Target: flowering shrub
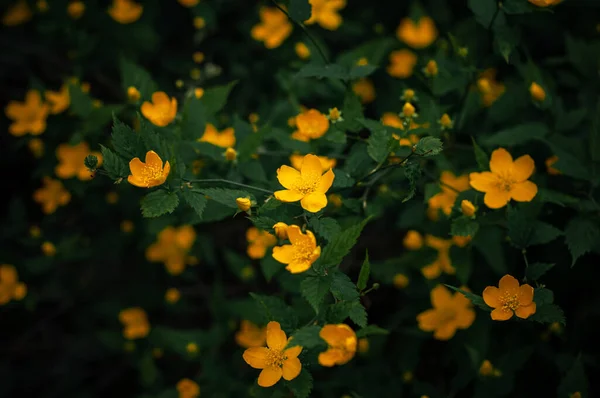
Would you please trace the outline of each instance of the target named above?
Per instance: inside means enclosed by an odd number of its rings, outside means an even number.
[[[600,248],[600,177],[599,22],[597,11],[576,0],[470,0],[466,2],[423,1],[370,3],[341,0],[296,0],[237,2],[227,0],[99,1],[10,0],[2,4],[4,109],[1,163],[6,176],[0,248],[1,396],[261,397],[594,397],[600,392],[587,377],[600,371],[592,349],[598,312],[597,265]]]

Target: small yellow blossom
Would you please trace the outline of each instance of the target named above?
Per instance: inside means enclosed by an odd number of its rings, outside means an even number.
[[[453,122],[449,115],[446,113],[444,113],[439,120],[439,123],[442,127],[442,129],[449,129],[453,128]]]
[[[12,300],[20,300],[24,298],[27,293],[27,286],[23,283],[19,281],[17,270],[13,265],[3,264],[0,267],[0,305],[6,304]]]
[[[183,378],[177,383],[176,388],[178,392],[178,398],[198,398],[200,395],[200,389],[197,383],[187,378]]]
[[[26,0],[17,0],[17,2],[10,6],[2,17],[2,24],[6,26],[16,26],[24,23],[28,21],[32,18],[33,14]]]
[[[328,119],[333,123],[336,124],[334,123],[340,122],[344,120],[342,117],[342,111],[341,111],[336,107],[329,109]]]
[[[237,151],[233,148],[230,147],[226,149],[226,150],[223,154],[223,155],[227,161],[235,161],[237,158]]]
[[[135,186],[143,188],[149,188],[161,185],[165,182],[170,172],[170,165],[169,160],[165,162],[163,168],[163,161],[157,153],[153,151],[148,151],[145,158],[145,162],[143,162],[137,157],[130,161],[129,166],[131,174],[128,177],[128,182]]]
[[[409,280],[407,276],[403,274],[399,273],[395,275],[394,276],[393,281],[393,285],[398,289],[403,289],[407,287],[409,283]]]
[[[459,47],[457,51],[457,53],[460,57],[464,58],[468,56],[469,52],[469,49],[466,47]]]
[[[190,260],[187,256],[193,245],[196,239],[196,233],[193,227],[189,225],[185,225],[178,228],[171,226],[166,227],[158,234],[157,241],[150,245],[146,250],[146,257],[148,261],[155,262],[163,262],[168,272],[173,275],[178,275],[183,272],[186,264]]]
[[[93,175],[90,171],[84,164],[84,159],[89,155],[97,156],[98,162],[98,166],[102,165],[103,159],[100,152],[90,151],[89,146],[86,142],[81,142],[75,145],[61,144],[56,148],[56,156],[59,162],[59,163],[55,168],[55,172],[58,177],[62,179],[68,179],[76,176],[80,181],[87,181],[92,179]]]
[[[205,58],[205,54],[203,52],[197,51],[198,52],[194,52],[192,56],[194,62],[199,64],[203,62]]]
[[[461,210],[464,215],[468,217],[472,217],[475,215],[476,209],[472,202],[468,200],[462,200],[461,203]]]
[[[196,343],[195,342],[191,342],[186,345],[186,350],[188,353],[193,355],[198,353],[198,347]]]
[[[426,65],[423,71],[424,74],[429,77],[433,77],[438,75],[438,66],[436,61],[434,60],[429,60]]]
[[[44,143],[41,139],[37,138],[32,138],[28,143],[28,147],[29,149],[36,158],[40,158],[43,156],[45,147]]]
[[[123,220],[120,225],[120,227],[121,231],[125,233],[129,233],[133,232],[135,226],[133,222],[130,220]]]
[[[308,25],[316,23],[328,30],[336,30],[342,24],[342,18],[338,12],[346,6],[346,0],[309,0],[311,7],[311,17],[304,23]]]
[[[307,230],[305,235],[297,225],[290,225],[287,229],[288,238],[291,244],[287,245],[273,247],[272,257],[276,260],[286,265],[287,270],[294,274],[303,272],[309,269],[314,262],[320,257],[321,251],[321,247],[317,245],[315,236],[311,231]]]
[[[29,233],[32,238],[39,238],[42,234],[42,232],[39,226],[35,225],[34,225],[29,228]]]
[[[546,170],[547,168],[547,173],[551,175],[557,175],[561,174],[560,170],[559,170],[552,166],[559,160],[559,156],[553,155],[545,160]]]
[[[519,285],[518,280],[510,275],[504,275],[499,282],[499,287],[489,286],[485,288],[482,295],[485,303],[494,309],[490,314],[492,320],[503,321],[510,319],[515,315],[520,318],[525,319],[532,315],[536,312],[536,304],[533,300],[534,296],[534,291],[533,287],[527,284]]]
[[[421,271],[425,278],[430,279],[434,279],[440,276],[442,272],[451,275],[455,275],[456,271],[451,262],[450,255],[450,249],[453,243],[453,240],[448,240],[433,236],[434,235],[426,235],[425,240],[427,246],[437,251],[437,256],[435,260],[421,269]]]
[[[417,117],[416,110],[414,106],[409,102],[406,102],[403,106],[402,111],[400,115],[400,117],[410,118]]]
[[[401,99],[408,102],[413,102],[418,100],[418,99],[414,90],[412,89],[405,89],[402,94]]]
[[[259,230],[255,227],[252,227],[247,230],[246,234],[246,238],[248,243],[247,252],[248,256],[253,259],[260,259],[264,257],[268,248],[275,245],[277,242],[277,238],[271,234],[263,230]]]
[[[70,2],[67,7],[67,12],[71,18],[76,19],[78,19],[84,14],[85,10],[85,5],[82,1],[76,0]]]
[[[193,7],[199,4],[200,0],[178,0],[178,1],[182,6],[190,8],[191,7]]]
[[[298,129],[292,134],[292,138],[307,142],[313,139],[321,138],[329,129],[329,120],[326,115],[315,109],[309,109],[304,111],[295,117],[295,125]]]
[[[202,17],[195,17],[193,20],[193,24],[196,29],[202,29],[206,26],[206,22],[204,18]]]
[[[481,75],[477,81],[477,87],[480,93],[482,102],[484,106],[488,107],[492,105],[505,91],[505,86],[501,83],[496,81],[496,69],[486,69]]]
[[[29,90],[26,95],[24,102],[10,101],[5,109],[6,116],[13,121],[9,128],[9,133],[17,137],[19,137],[29,133],[33,135],[41,135],[46,129],[46,121],[50,108],[48,104],[43,102],[39,91],[35,90]]]
[[[487,359],[482,362],[482,363],[479,369],[479,374],[482,376],[487,377],[492,376],[497,377],[501,376],[501,372],[493,366],[491,362]]]
[[[64,112],[70,105],[70,98],[69,89],[67,84],[63,84],[59,91],[53,91],[49,90],[45,92],[45,97],[50,107],[49,110],[51,114],[58,114]]]
[[[35,191],[32,198],[37,202],[42,205],[42,209],[45,214],[53,214],[59,206],[64,206],[70,202],[71,198],[70,194],[59,180],[54,180],[48,177],[43,177],[43,187]]]
[[[142,308],[136,307],[125,309],[119,313],[119,320],[124,327],[123,331],[123,335],[126,339],[131,340],[143,338],[147,336],[150,330],[150,325],[147,318],[146,312]]]
[[[321,366],[331,367],[335,365],[343,365],[349,362],[355,355],[357,348],[357,338],[355,333],[347,324],[328,324],[323,327],[318,335],[327,343],[328,347],[326,351],[320,353],[318,357],[318,361]]]
[[[535,165],[533,159],[528,155],[522,156],[513,161],[511,154],[502,147],[493,151],[490,161],[490,171],[478,173],[474,172],[469,175],[471,187],[481,192],[485,192],[484,202],[490,209],[497,209],[506,206],[511,199],[520,202],[530,202],[536,196],[538,189],[536,184],[528,180],[534,172]]]
[[[244,348],[259,347],[263,347],[266,343],[266,327],[262,328],[258,326],[247,320],[242,320],[240,324],[240,329],[236,332],[235,336],[235,340],[237,344]]]
[[[403,246],[409,250],[419,250],[423,245],[423,238],[421,234],[417,231],[413,230],[409,230],[405,236],[403,240]]]
[[[341,195],[337,194],[330,194],[328,197],[328,202],[330,202],[334,207],[339,208],[343,205],[341,204],[343,204]]]
[[[443,171],[440,177],[440,186],[441,192],[440,192],[433,196],[428,201],[429,211],[436,220],[439,209],[448,217],[451,213],[455,202],[460,192],[468,191],[469,187],[469,176],[465,175],[455,176],[451,171]]]
[[[255,124],[259,122],[260,116],[256,113],[251,113],[248,117],[248,121],[252,124]]]
[[[239,210],[242,211],[246,212],[251,209],[252,204],[251,199],[248,197],[240,197],[236,198],[236,204]]]
[[[356,63],[357,66],[365,66],[369,64],[369,62],[367,58],[366,57],[362,57],[358,59]]]
[[[165,293],[165,299],[168,303],[173,304],[177,303],[180,300],[181,296],[179,289],[175,288],[169,288]]]
[[[473,310],[471,301],[465,297],[462,293],[457,292],[453,294],[443,285],[437,285],[431,292],[431,301],[433,308],[420,313],[417,317],[418,324],[420,329],[427,332],[434,331],[434,338],[438,340],[448,340],[452,338],[458,329],[466,329],[470,327],[475,319],[475,311]]]
[[[288,238],[287,230],[289,226],[286,224],[282,222],[278,222],[272,226],[274,227],[273,228],[277,237],[283,240]]]
[[[203,97],[204,93],[205,92],[203,88],[195,88],[194,91],[194,95],[196,99],[199,99]]]
[[[369,347],[370,345],[369,340],[366,338],[361,338],[359,339],[358,340],[358,344],[357,351],[361,354],[365,354],[369,351]]]
[[[219,132],[216,127],[212,124],[208,123],[205,128],[203,135],[199,140],[201,142],[207,142],[214,145],[219,147],[226,148],[233,147],[236,142],[235,132],[233,128],[229,127]]]
[[[352,86],[354,93],[360,97],[362,103],[365,104],[370,103],[374,101],[376,97],[375,89],[373,84],[370,80],[366,78],[362,78],[355,82]]]
[[[563,0],[528,0],[530,3],[535,5],[539,7],[547,7],[555,5],[560,3]]]
[[[274,192],[275,198],[285,203],[300,201],[302,208],[312,213],[316,213],[327,205],[327,198],[325,194],[330,188],[333,182],[335,176],[331,168],[324,175],[321,162],[317,156],[309,154],[304,157],[300,171],[286,165],[281,166],[277,171],[277,178],[281,185],[287,189]]]
[[[129,86],[127,90],[127,96],[130,102],[136,102],[140,100],[141,96],[140,92],[139,91],[136,87],[132,86]]]
[[[546,93],[543,87],[538,84],[539,83],[533,82],[532,82],[529,88],[529,91],[532,99],[538,102],[542,102],[544,101],[546,97]]]
[[[403,49],[399,50],[390,52],[389,61],[390,63],[387,67],[387,72],[390,76],[403,79],[410,77],[413,73],[414,68],[417,63],[417,55],[411,51],[407,49]]]
[[[457,246],[462,248],[463,247],[464,247],[470,243],[472,239],[471,236],[453,236],[452,239],[452,243]]]
[[[310,50],[306,44],[302,42],[297,42],[294,47],[295,51],[299,58],[303,59],[307,59],[309,58],[311,54]]]
[[[252,38],[258,41],[262,41],[267,49],[272,49],[279,47],[283,42],[292,32],[292,25],[285,14],[275,7],[261,7],[259,13],[261,22],[253,27],[251,31]]]
[[[278,322],[270,321],[267,326],[266,339],[267,347],[253,347],[246,349],[243,354],[243,358],[247,364],[256,369],[262,369],[258,379],[258,385],[262,387],[270,387],[277,383],[282,377],[288,381],[295,379],[300,373],[302,369],[302,365],[298,357],[302,350],[300,346],[285,349],[289,342],[289,340]]]
[[[162,92],[156,92],[152,94],[152,102],[145,101],[141,107],[142,114],[155,125],[160,127],[164,127],[171,123],[175,119],[177,112],[177,98],[169,98],[167,94],[161,91]]]
[[[57,251],[55,246],[52,242],[46,241],[42,243],[41,248],[43,254],[48,257],[52,257],[55,256]]]
[[[337,159],[330,158],[323,156],[317,156],[320,162],[322,167],[322,172],[326,172],[326,171],[335,167],[337,163]],[[290,156],[290,162],[292,166],[296,169],[300,171],[304,160],[305,156],[296,154]]]
[[[137,21],[141,17],[143,10],[143,6],[131,0],[113,0],[112,6],[108,10],[109,15],[117,22],[124,24],[129,24]]]
[[[404,18],[397,29],[396,34],[399,40],[416,49],[421,49],[429,46],[436,40],[438,33],[434,21],[429,17],[425,16],[416,21],[409,18]]]

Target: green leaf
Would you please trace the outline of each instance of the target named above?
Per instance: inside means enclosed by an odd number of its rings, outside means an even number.
[[[295,78],[315,77],[319,79],[325,78],[329,78],[345,80],[349,80],[349,72],[344,66],[337,64],[318,65],[312,64],[305,64],[296,75]],[[345,114],[341,116],[346,117]]]
[[[388,335],[390,332],[387,330],[377,326],[378,325],[369,325],[365,327],[364,327],[356,332],[356,334],[357,338],[361,338],[366,337],[372,335]]]
[[[209,346],[211,342],[218,338],[214,335],[219,332],[215,329],[211,332],[198,329],[175,329],[163,326],[153,326],[148,338],[150,343],[152,346],[164,348],[165,349],[176,353],[184,357],[189,357],[186,346],[191,342],[195,343],[201,348]]]
[[[349,316],[352,321],[362,328],[367,327],[367,315],[366,311],[364,307],[359,300],[354,300],[351,304],[349,312]]]
[[[516,28],[509,26],[505,24],[497,24],[494,28],[494,44],[496,51],[502,55],[506,63],[509,63],[511,54],[518,45],[520,40],[520,36],[519,32]]]
[[[537,197],[538,196],[541,201],[548,203],[552,203],[564,207],[568,205],[574,205],[579,203],[579,199],[561,192],[549,190],[550,189],[539,188]]]
[[[84,118],[88,117],[94,108],[92,99],[88,93],[84,93],[80,85],[78,84],[69,84],[68,88],[70,99],[70,111],[75,115],[79,117]]]
[[[549,132],[548,128],[545,124],[538,122],[530,122],[503,130],[486,137],[480,138],[483,145],[491,147],[500,146],[516,146],[532,140],[538,140],[544,138]]]
[[[150,99],[153,93],[158,90],[156,83],[154,82],[150,73],[145,69],[126,58],[122,57],[119,61],[119,65],[121,74],[121,79],[123,91],[126,92],[129,87],[136,87],[140,93],[142,99]]]
[[[184,104],[183,116],[181,124],[182,138],[194,141],[202,137],[206,128],[207,118],[205,104],[194,96],[191,96]]]
[[[479,229],[479,223],[471,218],[465,216],[461,216],[452,221],[451,230],[450,234],[453,236],[459,236],[468,237],[466,236],[474,237]]]
[[[361,130],[362,126],[357,120],[363,118],[362,104],[359,98],[353,91],[350,87],[345,95],[342,110],[343,121],[336,123],[336,128],[346,131],[357,132]]]
[[[273,233],[273,227],[276,223],[277,222],[273,219],[269,217],[263,216],[252,216],[254,217],[249,217],[252,222],[256,228],[267,231],[267,232],[272,233]]]
[[[318,315],[320,307],[332,284],[332,279],[330,275],[325,275],[323,276],[308,276],[300,283],[301,294],[313,308]]]
[[[292,330],[297,324],[297,317],[295,311],[282,300],[276,297],[261,295],[253,293],[249,294],[257,303],[267,321],[276,321],[280,323],[283,330]]]
[[[473,137],[471,137],[471,138],[473,145],[475,156],[476,161],[479,169],[480,171],[484,171],[489,169],[489,157],[487,153],[479,146]]]
[[[552,241],[558,237],[563,235],[563,232],[551,225],[544,222],[538,221],[533,224],[533,234],[530,239],[529,244],[530,245],[546,244]]]
[[[84,165],[87,169],[92,170],[92,171],[97,169],[98,165],[98,160],[97,156],[93,155],[87,155],[84,160]]]
[[[361,222],[346,229],[332,239],[325,247],[319,260],[321,267],[331,267],[339,265],[343,259],[350,251],[355,244],[364,227],[369,220],[369,217]]]
[[[149,218],[158,217],[162,215],[172,213],[177,207],[179,203],[178,196],[172,192],[170,193],[163,189],[159,189],[148,194],[141,200],[141,208],[143,217]]]
[[[468,0],[468,7],[473,13],[477,22],[487,29],[489,28],[495,16],[498,7],[495,0]]]
[[[311,374],[303,366],[301,373],[295,378],[287,383],[288,386],[293,393],[296,398],[309,398],[313,385],[313,380]]]
[[[195,191],[198,191],[209,197],[209,200],[213,200],[226,206],[234,209],[238,209],[236,202],[236,199],[242,197],[242,198],[249,197],[252,199],[254,199],[253,195],[246,191],[240,190],[229,189],[219,188],[195,188]]]
[[[236,85],[239,82],[233,81],[225,85],[218,86],[206,89],[203,96],[200,100],[204,106],[207,115],[213,115],[220,111],[224,106],[231,91]]]
[[[189,189],[183,189],[181,191],[182,196],[186,202],[196,213],[200,220],[202,217],[203,213],[208,201],[203,194]]]
[[[265,136],[267,132],[271,127],[266,125],[260,128],[257,132],[247,135],[240,143],[237,148],[238,152],[238,159],[241,161],[251,159],[252,155],[255,154],[260,145],[263,143]]]
[[[403,198],[402,203],[406,202],[414,197],[416,193],[418,180],[420,179],[422,171],[421,166],[416,162],[408,162],[404,167],[404,173],[409,182],[408,194]]]
[[[529,317],[528,319],[541,323],[548,324],[556,322],[566,325],[566,321],[564,313],[560,307],[555,304],[546,304],[541,306],[537,306],[535,314]]]
[[[366,77],[370,75],[375,72],[378,68],[378,66],[376,65],[372,65],[368,64],[370,65],[356,65],[351,68],[348,74],[348,79],[353,80]]]
[[[527,13],[535,11],[536,7],[534,6],[526,0],[504,0],[502,4],[502,9],[506,14],[511,15],[515,15]]]
[[[585,368],[581,354],[579,354],[572,363],[558,387],[558,397],[570,397],[575,392],[580,392],[582,397],[589,397],[592,395],[588,395],[588,379],[586,375]]]
[[[317,325],[308,325],[310,326],[305,326],[299,329],[292,334],[292,339],[288,342],[287,349],[295,346],[300,346],[304,348],[309,349],[321,346],[325,347],[326,343],[319,335],[321,327]]]
[[[421,138],[415,147],[415,154],[423,157],[434,156],[442,152],[443,148],[443,142],[438,138],[428,136]]]
[[[334,323],[334,324],[343,322],[348,318],[350,311],[353,306],[354,302],[343,301],[339,301],[329,306],[327,310],[326,318],[328,323]]]
[[[122,178],[126,178],[129,174],[129,168],[122,159],[122,158],[109,149],[101,145],[101,151],[103,159],[102,167],[108,174],[110,178],[114,180],[118,180]]]
[[[158,370],[154,362],[151,352],[147,352],[147,353],[143,355],[138,364],[141,385],[147,388],[153,385],[158,375]]]
[[[368,145],[367,147],[367,151],[370,157],[378,163],[383,162],[388,156],[390,152],[393,141],[393,139],[389,133],[384,129],[380,129],[376,130],[372,130],[371,134],[367,141]]]
[[[571,266],[574,266],[577,259],[597,246],[600,241],[600,230],[597,224],[592,220],[584,218],[575,218],[568,223],[565,230],[566,243],[571,253],[573,259]]]
[[[335,176],[334,181],[332,187],[335,188],[348,188],[353,186],[355,182],[355,181],[349,174],[342,170],[335,170],[334,173]]]
[[[288,13],[290,17],[298,23],[302,23],[307,20],[311,18],[311,6],[307,0],[290,0],[290,4]]]
[[[528,247],[530,243],[534,233],[533,221],[530,215],[527,214],[522,210],[508,205],[508,234],[511,244],[518,248],[522,249]]]
[[[330,291],[337,300],[345,301],[349,301],[358,300],[360,296],[356,286],[348,276],[342,272],[338,270],[334,271],[336,272],[332,272],[332,282],[330,287]]]
[[[536,281],[546,273],[552,268],[554,267],[555,263],[535,263],[530,265],[526,269],[526,276],[528,280]]]
[[[338,222],[334,219],[330,217],[325,217],[319,218],[314,216],[309,219],[309,223],[313,231],[318,235],[329,241],[341,232],[341,228]]]
[[[112,136],[112,143],[115,150],[120,156],[126,159],[140,158],[143,161],[146,155],[146,151],[140,134],[133,131],[133,129],[115,117],[113,119]]]
[[[267,255],[260,260],[261,269],[265,278],[268,282],[279,272],[286,266],[274,259],[271,255]]]
[[[533,299],[537,306],[542,306],[548,304],[552,304],[554,301],[554,295],[552,291],[546,288],[540,287],[534,289],[534,297]]]
[[[497,274],[502,275],[506,274],[508,272],[504,258],[504,251],[502,243],[504,240],[504,235],[503,231],[496,227],[487,227],[485,228],[481,228],[477,235],[473,240],[473,245],[482,255],[490,266]]]
[[[475,305],[481,309],[489,312],[493,311],[491,310],[493,309],[486,304],[481,296],[475,294],[450,285],[444,284],[447,287],[456,292],[458,292],[462,294],[467,298]]]
[[[371,268],[369,260],[368,251],[367,251],[362,265],[360,271],[357,283],[357,287],[359,291],[360,291],[364,290],[367,286],[371,270]]]

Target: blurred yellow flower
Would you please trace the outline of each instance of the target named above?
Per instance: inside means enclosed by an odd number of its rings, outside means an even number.
[[[337,163],[337,159],[334,159],[323,156],[317,156],[321,164],[322,168],[322,172],[326,172],[326,171],[335,167]],[[290,162],[293,167],[298,170],[302,170],[301,169],[305,156],[296,154],[290,156]]]
[[[544,101],[546,97],[546,93],[543,87],[538,84],[539,83],[533,82],[532,82],[529,88],[529,91],[532,99],[539,102],[543,102]]]
[[[6,116],[13,121],[9,128],[9,133],[15,136],[19,137],[29,133],[33,135],[41,135],[46,129],[46,121],[50,108],[48,104],[43,102],[39,91],[35,90],[29,90],[26,95],[24,102],[10,101],[5,109]]]
[[[135,186],[143,188],[149,188],[161,185],[165,182],[170,172],[170,165],[169,161],[166,161],[163,168],[163,161],[157,153],[153,151],[147,151],[144,163],[137,157],[128,162],[131,174],[128,177],[128,182]]]
[[[396,33],[398,39],[414,49],[422,49],[432,44],[436,39],[438,35],[438,32],[434,22],[430,17],[425,16],[418,19],[420,20],[415,21],[409,18],[404,18],[398,27]]]
[[[400,49],[402,50],[392,51],[390,54],[389,59],[390,63],[387,68],[387,72],[390,76],[403,79],[410,77],[413,73],[414,68],[417,63],[417,55],[411,51],[407,49]]]
[[[305,235],[297,225],[292,225],[287,228],[288,238],[291,244],[273,247],[273,258],[281,263],[286,264],[286,269],[293,274],[303,272],[309,269],[314,262],[320,257],[321,251],[321,247],[317,246],[316,239],[313,233],[307,230]]]
[[[8,26],[16,26],[24,23],[28,21],[32,18],[33,14],[26,0],[17,0],[13,5],[9,7],[3,16],[2,21],[3,25]]]
[[[442,129],[451,129],[453,126],[453,122],[449,115],[446,113],[444,113],[441,117],[439,121],[439,123],[442,127]]]
[[[426,235],[425,240],[427,246],[432,248],[437,251],[437,256],[435,260],[421,269],[421,271],[425,278],[430,279],[434,279],[440,276],[442,272],[453,276],[456,272],[456,270],[452,265],[450,257],[450,249],[454,241],[444,239],[430,235]]]
[[[135,226],[133,222],[130,220],[123,220],[120,225],[120,228],[122,232],[126,233],[130,233],[134,230]]]
[[[173,275],[180,275],[184,270],[187,261],[189,262],[188,254],[196,238],[196,233],[193,227],[189,225],[184,225],[178,228],[171,226],[166,227],[158,234],[157,241],[150,245],[146,250],[145,254],[148,261],[155,262],[163,262],[168,272]]]
[[[307,109],[295,117],[295,123],[297,130],[292,134],[292,138],[307,142],[313,139],[321,138],[329,129],[329,118],[316,109]]]
[[[421,234],[417,231],[415,230],[409,230],[405,236],[403,240],[403,246],[409,250],[419,250],[423,245],[423,238]]]
[[[417,117],[416,110],[414,106],[410,102],[406,102],[403,106],[402,111],[400,114],[400,117],[409,118]]]
[[[393,280],[393,285],[398,289],[403,289],[407,287],[409,283],[409,280],[407,276],[403,274],[399,273],[394,275]]]
[[[203,136],[198,140],[201,142],[207,142],[216,146],[225,148],[232,147],[236,144],[235,130],[230,127],[225,129],[219,132],[214,125],[210,123],[207,123]]]
[[[332,31],[338,29],[342,22],[342,18],[339,14],[338,11],[342,9],[346,6],[346,0],[309,0],[311,7],[311,17],[305,21],[305,24],[309,25],[317,23],[324,28]]]
[[[563,0],[528,0],[530,3],[535,5],[539,7],[547,7],[558,4]]]
[[[547,173],[551,175],[558,175],[562,173],[557,169],[552,166],[559,160],[559,156],[553,155],[545,160],[546,170],[547,168]]]
[[[361,338],[359,339],[358,340],[358,349],[357,349],[360,354],[366,354],[369,350],[369,348],[370,344],[368,339],[366,338]]]
[[[193,22],[195,28],[199,30],[200,29],[204,28],[206,26],[206,22],[204,18],[202,17],[194,17]]]
[[[469,190],[469,175],[464,175],[456,176],[450,171],[442,171],[440,178],[440,192],[428,199],[429,213],[436,220],[438,215],[438,210],[441,210],[448,217],[451,213],[455,202],[459,193]]]
[[[0,305],[6,304],[12,300],[20,300],[24,298],[27,293],[27,287],[23,282],[19,282],[17,270],[13,265],[3,264],[0,267]]]
[[[65,143],[59,145],[56,150],[56,156],[59,162],[59,163],[55,168],[55,172],[58,177],[62,179],[68,179],[76,176],[79,180],[84,181],[91,180],[93,176],[89,169],[84,164],[84,159],[89,155],[93,155],[97,157],[98,161],[98,166],[102,165],[103,159],[100,152],[90,151],[89,145],[83,141],[78,144],[72,145]]]
[[[475,319],[475,311],[473,310],[471,301],[465,297],[462,293],[457,292],[453,294],[443,285],[437,285],[431,292],[431,301],[433,308],[420,313],[417,317],[418,324],[420,329],[427,332],[434,332],[434,338],[438,340],[448,340],[452,338],[458,329],[466,329],[470,327]]]
[[[248,244],[247,250],[247,254],[250,258],[255,259],[260,259],[264,257],[268,248],[275,245],[277,242],[277,238],[271,234],[263,230],[259,230],[255,227],[250,227],[246,233],[246,237]]]
[[[182,6],[187,7],[193,7],[199,4],[200,0],[178,0],[178,1]]]
[[[131,0],[113,0],[112,6],[108,10],[109,15],[117,22],[124,24],[128,24],[132,23],[136,21],[141,17],[143,10],[143,6]]]
[[[187,378],[183,378],[177,383],[176,388],[178,392],[178,398],[196,398],[200,396],[200,389],[197,383]]]
[[[326,351],[320,353],[318,357],[318,361],[321,366],[331,367],[335,365],[342,365],[348,363],[355,355],[357,348],[357,338],[355,333],[347,324],[330,324],[323,326],[319,334],[329,347]]]
[[[202,88],[195,88],[194,91],[194,95],[196,99],[199,99],[203,97],[204,93],[204,89]]]
[[[295,51],[299,58],[303,59],[307,59],[311,56],[310,50],[305,43],[301,42],[297,42],[294,47]]]
[[[139,91],[136,87],[132,86],[129,86],[127,90],[127,96],[130,102],[136,102],[140,100],[141,96],[140,92]]]
[[[58,114],[64,112],[70,105],[70,96],[68,86],[67,84],[63,84],[60,89],[60,91],[55,91],[47,90],[45,93],[45,98],[49,105],[49,110],[51,114]]]
[[[486,70],[482,73],[477,81],[477,87],[480,93],[482,102],[484,106],[488,107],[492,105],[505,91],[505,86],[501,83],[496,81],[496,70],[491,68]]]
[[[494,309],[490,315],[492,320],[503,321],[510,319],[514,315],[520,318],[525,319],[532,315],[536,312],[536,304],[533,300],[534,296],[534,291],[533,287],[527,284],[520,285],[518,280],[510,275],[504,275],[499,282],[499,287],[489,286],[484,289],[482,296],[485,303],[490,307]]]
[[[423,71],[424,74],[429,77],[433,77],[438,75],[438,66],[436,61],[434,60],[429,60],[426,65]]]
[[[63,206],[69,203],[71,199],[71,195],[64,187],[61,181],[52,179],[48,177],[43,177],[43,187],[35,191],[32,198],[42,206],[42,211],[46,214],[53,214],[59,206]]]
[[[341,204],[343,204],[341,195],[337,194],[331,194],[328,196],[328,200],[334,207],[339,208],[343,205]]]
[[[180,300],[181,296],[179,289],[175,288],[169,288],[165,293],[165,299],[168,303],[173,304],[177,303]]]
[[[28,143],[28,147],[29,149],[36,158],[40,158],[43,156],[45,147],[44,143],[41,139],[37,138],[32,138]]]
[[[52,242],[46,241],[42,243],[41,248],[43,254],[47,257],[51,257],[55,256],[57,251],[55,246]]]
[[[67,12],[71,18],[75,19],[79,19],[84,13],[86,8],[84,3],[83,2],[78,0],[74,0],[69,3],[67,7]]]
[[[205,55],[203,52],[197,51],[193,53],[192,57],[194,62],[199,64],[203,62],[205,59]]]
[[[275,7],[261,7],[259,13],[261,22],[253,27],[251,30],[251,35],[253,39],[264,42],[265,47],[269,49],[273,49],[280,46],[285,39],[292,33],[292,25],[285,14]]]
[[[49,7],[49,6],[46,0],[39,0],[36,2],[36,6],[41,13],[48,11]]]
[[[161,91],[162,92],[156,92],[152,94],[152,102],[145,101],[141,107],[142,114],[155,125],[161,127],[167,126],[170,123],[175,119],[177,112],[177,98],[169,98],[167,94]]]
[[[472,202],[468,200],[462,200],[461,203],[461,210],[464,215],[468,217],[472,217],[475,215],[476,209]]]
[[[370,103],[374,101],[376,97],[375,89],[371,80],[365,78],[361,78],[352,84],[352,88],[355,94],[359,96],[361,100],[361,102],[365,104]]]
[[[240,329],[236,332],[235,336],[235,340],[237,344],[244,348],[257,347],[261,347],[265,345],[266,341],[266,327],[262,328],[247,320],[242,320],[240,324]]]
[[[224,153],[223,154],[226,160],[229,161],[235,161],[237,158],[237,152],[234,148],[228,147]]]
[[[119,320],[124,327],[123,331],[123,335],[126,339],[130,340],[143,338],[147,336],[150,330],[150,325],[147,318],[146,312],[141,307],[133,307],[122,310],[119,314]]]

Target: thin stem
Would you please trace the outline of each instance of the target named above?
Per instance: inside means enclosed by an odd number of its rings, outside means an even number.
[[[527,281],[527,270],[529,266],[528,258],[527,257],[527,253],[526,249],[522,249],[522,254],[524,259],[525,265],[525,275],[523,279],[526,284]]]
[[[274,195],[274,192],[261,188],[254,186],[241,183],[229,180],[223,179],[202,179],[190,180],[184,179],[184,181],[191,183],[204,183],[202,182],[211,183],[224,183],[239,186],[244,188],[251,189],[266,193],[270,195]]]

